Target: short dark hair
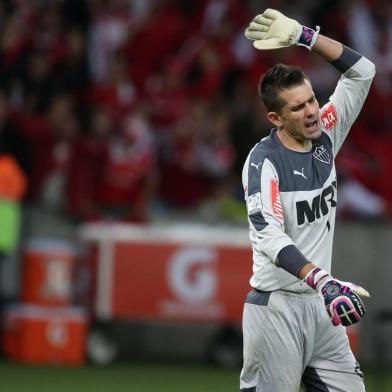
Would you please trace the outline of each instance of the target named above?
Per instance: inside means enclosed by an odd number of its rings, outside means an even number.
[[[279,63],[272,67],[261,77],[259,85],[259,92],[263,102],[268,112],[275,112],[279,113],[285,104],[285,102],[280,98],[279,93],[285,89],[288,89],[302,84],[304,81],[309,79],[299,67],[291,65],[287,65]]]

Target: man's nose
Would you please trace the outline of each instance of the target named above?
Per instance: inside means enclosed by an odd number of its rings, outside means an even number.
[[[315,105],[311,103],[307,103],[306,106],[306,112],[305,112],[307,117],[310,117],[315,115],[317,110],[316,105]]]

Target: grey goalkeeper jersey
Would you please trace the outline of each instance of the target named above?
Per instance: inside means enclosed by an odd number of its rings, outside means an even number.
[[[374,64],[362,56],[355,64],[342,75],[333,94],[327,103],[320,110],[322,134],[313,144],[311,151],[302,153],[287,149],[280,142],[275,131],[255,145],[249,154],[244,165],[242,178],[245,194],[253,255],[253,273],[249,285],[260,290],[269,291],[280,289],[289,291],[300,292],[313,291],[306,284],[278,266],[277,257],[281,249],[289,245],[295,245],[307,259],[324,269],[330,271],[337,199],[336,173],[334,159],[348,133],[362,106],[375,73]]]

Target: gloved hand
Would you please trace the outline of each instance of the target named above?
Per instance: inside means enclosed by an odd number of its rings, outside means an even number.
[[[315,268],[306,275],[304,280],[309,286],[321,293],[324,298],[325,307],[334,325],[336,326],[340,324],[348,326],[361,320],[365,314],[365,308],[360,296],[365,297],[370,297],[370,294],[363,288],[352,283],[340,281],[334,278],[327,272],[319,268]]]
[[[316,30],[301,25],[295,20],[287,17],[279,11],[272,9],[266,9],[263,14],[257,15],[250,24],[245,31],[246,38],[254,41],[253,45],[258,50],[276,49],[293,45],[301,45],[306,47],[310,50],[315,42],[320,28],[317,26]]]

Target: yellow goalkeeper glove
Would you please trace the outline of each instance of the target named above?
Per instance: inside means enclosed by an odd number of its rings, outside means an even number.
[[[261,50],[276,49],[296,45],[306,46],[310,51],[316,40],[320,29],[318,25],[316,30],[303,26],[293,19],[287,17],[279,11],[272,9],[266,9],[263,14],[257,15],[250,24],[245,31],[245,37],[253,41],[254,48]]]

